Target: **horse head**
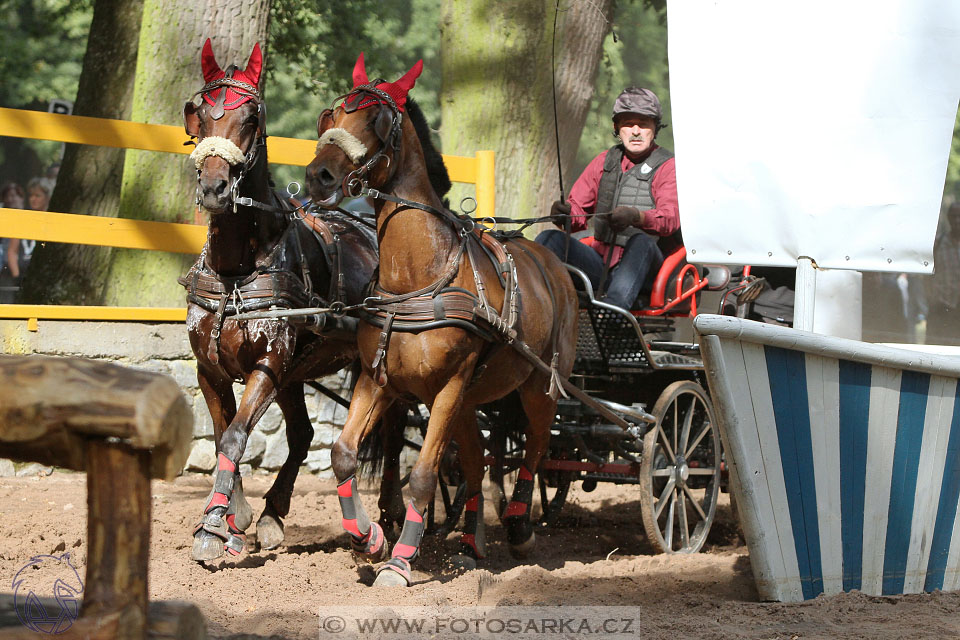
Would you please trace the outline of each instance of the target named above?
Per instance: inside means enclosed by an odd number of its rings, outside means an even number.
[[[408,91],[412,89],[423,68],[422,60],[417,62],[408,72],[395,82],[389,83],[379,79],[368,81],[362,52],[356,63],[353,75],[354,89],[334,101],[334,108],[323,110],[318,119],[318,143],[316,156],[306,169],[306,182],[314,203],[326,208],[335,208],[343,198],[360,196],[364,188],[382,188],[394,175],[404,140],[415,135],[411,126],[404,127],[404,115]]]
[[[183,116],[186,133],[197,140],[197,145],[191,156],[198,173],[197,202],[212,213],[224,213],[231,205],[236,209],[236,199],[246,177],[257,164],[266,161],[265,109],[259,88],[263,60],[259,44],[255,44],[244,71],[231,64],[226,70],[221,69],[214,56],[210,39],[206,39],[202,52],[201,62],[205,85],[193,96],[202,98],[198,105],[192,99],[184,105]]]

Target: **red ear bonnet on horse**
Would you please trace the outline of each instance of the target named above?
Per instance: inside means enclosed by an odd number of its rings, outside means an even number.
[[[259,80],[261,75],[263,59],[259,43],[255,43],[254,47],[244,70],[234,70],[232,78],[258,88]],[[201,55],[201,66],[205,83],[210,83],[225,77],[226,73],[221,69],[215,58],[209,37],[204,44]],[[251,99],[248,95],[235,91],[231,88],[227,88],[223,108],[227,110],[232,110]],[[203,94],[204,100],[211,105],[215,105],[223,89],[216,89]]]
[[[408,92],[413,88],[417,79],[422,74],[423,64],[422,58],[403,76],[394,83],[388,83],[384,82],[376,85],[376,88],[388,94],[395,102],[398,108],[403,112]],[[353,73],[354,88],[370,83],[365,69],[364,54],[361,52],[357,60]],[[362,109],[380,102],[368,95],[364,96],[361,103],[357,108]]]

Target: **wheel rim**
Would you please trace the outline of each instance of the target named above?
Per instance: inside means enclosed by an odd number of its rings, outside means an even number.
[[[720,445],[712,406],[704,390],[694,382],[680,381],[671,385],[663,392],[653,411],[659,422],[644,437],[644,452],[641,467],[641,500],[647,536],[656,548],[665,553],[694,553],[704,545],[714,517],[720,481]]]

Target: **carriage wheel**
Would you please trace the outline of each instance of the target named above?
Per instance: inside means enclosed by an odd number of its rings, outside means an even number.
[[[701,386],[691,381],[677,381],[668,386],[659,397],[652,412],[659,422],[645,435],[640,477],[642,514],[647,536],[655,548],[666,553],[695,553],[704,545],[715,515],[721,472],[721,451],[715,416],[711,402]]]

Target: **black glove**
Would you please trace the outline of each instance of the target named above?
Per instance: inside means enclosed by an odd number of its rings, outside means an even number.
[[[609,214],[608,221],[609,225],[613,231],[618,233],[628,227],[632,226],[639,227],[642,223],[644,219],[644,213],[635,207],[623,206],[617,206]]]
[[[550,214],[553,218],[553,224],[562,229],[567,228],[570,219],[571,207],[570,203],[557,200],[551,206]]]

